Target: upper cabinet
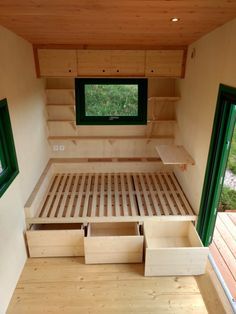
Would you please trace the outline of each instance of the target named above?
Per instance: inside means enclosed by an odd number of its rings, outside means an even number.
[[[114,50],[112,51],[111,52],[111,69],[112,75],[117,76],[144,76],[145,72],[145,51],[139,50]]]
[[[77,68],[78,76],[107,76],[111,75],[111,54],[110,50],[77,50]]]
[[[182,49],[178,50],[97,50],[53,49],[38,49],[38,62],[35,63],[39,65],[39,76],[58,77],[65,77],[69,76],[74,77],[130,77],[184,77],[185,57],[185,50]]]
[[[145,72],[145,51],[131,50],[78,50],[77,52],[78,76],[144,76]]]
[[[40,76],[51,77],[73,77],[77,76],[77,67],[76,50],[53,49],[38,49],[39,74]]]
[[[185,60],[184,59],[184,51],[182,50],[148,50],[150,51],[146,51],[146,61],[145,74],[148,78],[148,76],[171,77],[182,77],[183,68]]]

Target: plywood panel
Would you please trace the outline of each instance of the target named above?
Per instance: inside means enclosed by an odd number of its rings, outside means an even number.
[[[155,76],[166,77],[170,76],[175,77],[181,77],[182,75],[182,70],[184,53],[183,50],[162,50],[156,51],[152,50],[154,51],[147,51],[146,54],[146,67],[145,72],[146,76]]]
[[[144,76],[145,68],[145,51],[131,50],[113,50],[111,53],[111,71],[112,75],[119,76],[123,76],[121,75],[128,76]]]
[[[38,52],[38,58],[40,71],[40,75],[43,76],[59,77],[62,76],[74,77],[77,76],[77,69],[76,50],[69,50],[59,49],[61,50],[53,49],[38,49],[37,54]]]
[[[107,76],[111,75],[111,51],[109,50],[77,50],[78,69],[78,76]]]

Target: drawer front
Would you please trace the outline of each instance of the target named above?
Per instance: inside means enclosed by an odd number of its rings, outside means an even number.
[[[189,275],[199,275],[205,273],[205,269],[207,260],[208,252],[208,248],[182,248],[178,249],[146,249],[145,266],[145,276],[166,276]]]
[[[84,230],[36,230],[34,231],[27,231],[26,234],[29,250],[30,257],[45,257],[68,256],[84,256]]]
[[[115,236],[109,236],[107,237],[89,237],[84,239],[85,245],[85,260],[86,264],[112,263],[141,263],[143,256],[143,236],[121,236],[123,237]]]

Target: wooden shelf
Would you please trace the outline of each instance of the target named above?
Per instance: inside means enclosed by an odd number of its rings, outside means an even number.
[[[161,124],[170,123],[176,123],[176,120],[165,120],[153,119],[149,119],[148,118],[147,123],[163,123]]]
[[[161,144],[156,146],[156,149],[164,165],[178,165],[182,166],[183,170],[185,170],[187,165],[194,165],[195,163],[191,156],[189,154],[185,149],[183,146],[169,145],[163,145]]]
[[[90,140],[128,140],[132,139],[135,140],[139,140],[166,139],[173,140],[173,137],[167,136],[169,137],[161,136],[154,136],[150,137],[142,136],[109,136],[111,137],[105,136],[52,136],[48,137],[49,142],[50,141],[55,141],[66,140],[71,141]]]
[[[75,105],[71,104],[46,104],[47,107],[50,106],[66,107],[75,107]]]
[[[180,100],[181,99],[180,96],[152,96],[154,97],[149,97],[148,99],[148,103],[149,101],[164,102],[175,102]]]

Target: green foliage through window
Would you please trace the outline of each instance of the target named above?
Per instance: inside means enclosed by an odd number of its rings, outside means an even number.
[[[76,121],[77,125],[127,125],[131,124],[136,125],[147,123],[147,79],[119,78],[83,78],[85,79],[76,78],[75,81],[76,107]]]
[[[236,175],[236,125],[234,128],[234,131],[232,139],[230,151],[229,156],[227,168],[230,170]]]
[[[138,116],[138,85],[96,85],[98,84],[90,85],[89,84],[85,86],[86,112],[86,116]]]

